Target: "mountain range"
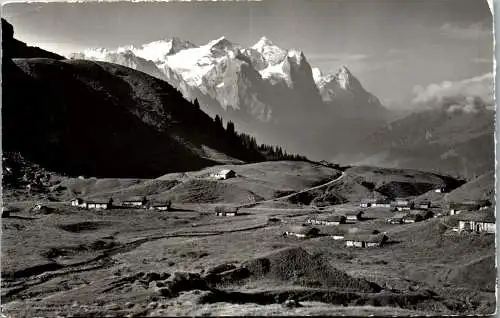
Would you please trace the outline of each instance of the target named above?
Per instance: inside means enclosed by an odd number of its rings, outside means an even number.
[[[343,128],[355,125],[359,128],[354,134],[360,137],[372,131],[386,120],[389,113],[381,104],[377,97],[365,90],[358,79],[344,65],[336,73],[323,75],[318,69],[312,68],[304,52],[296,49],[282,49],[264,36],[252,46],[245,48],[232,42],[223,36],[204,45],[198,46],[190,42],[177,38],[157,41],[138,46],[124,46],[111,50],[102,48],[88,49],[83,52],[73,54],[72,58],[106,61],[127,66],[165,80],[182,92],[184,97],[189,100],[198,99],[202,110],[213,117],[219,113],[224,119],[233,121],[239,130],[256,135],[257,139],[263,142],[283,145],[293,152],[306,152],[315,158],[327,158],[332,153],[313,146],[316,136],[327,134],[334,146],[347,142],[342,136]]]
[[[494,163],[494,112],[487,109],[480,99],[459,98],[443,101],[439,106],[398,118],[381,104],[378,98],[364,89],[361,83],[345,65],[333,74],[325,74],[310,65],[303,51],[281,48],[264,36],[255,45],[245,48],[222,37],[200,46],[179,38],[157,41],[139,46],[123,46],[116,49],[90,49],[72,55],[70,61],[56,54],[31,47],[13,38],[13,30],[7,23],[4,34],[4,86],[5,90],[4,103],[4,131],[17,137],[4,143],[5,148],[22,145],[35,157],[48,153],[53,157],[48,161],[54,164],[65,146],[72,150],[65,155],[70,167],[75,159],[83,167],[96,158],[83,156],[77,145],[100,139],[98,135],[111,136],[105,143],[121,145],[121,150],[103,159],[107,168],[87,167],[87,171],[98,174],[111,167],[118,176],[130,169],[138,176],[141,164],[155,167],[145,175],[197,168],[215,163],[263,160],[262,156],[241,146],[241,140],[234,144],[234,127],[229,135],[219,129],[223,123],[210,119],[220,115],[225,122],[233,122],[237,130],[254,135],[259,142],[280,145],[289,152],[304,154],[313,159],[324,159],[344,164],[367,164],[380,166],[429,170],[470,178],[492,170]],[[129,148],[139,148],[133,167],[114,163],[112,159],[126,154]],[[174,154],[187,153],[188,160],[182,160],[183,155],[164,160],[167,149],[175,149]],[[142,132],[135,134],[125,128],[128,124]],[[99,123],[96,130],[85,136],[94,122]],[[51,60],[13,59],[43,57]],[[33,139],[34,129],[44,133]],[[100,147],[89,152],[102,152],[107,146]],[[245,137],[246,143],[255,144],[255,140]],[[87,113],[91,111],[99,114],[95,119]],[[78,118],[85,118],[85,123],[76,122]],[[26,91],[35,92],[29,96]]]
[[[237,110],[262,122],[278,122],[283,120],[283,113],[289,112],[291,108],[306,109],[312,107],[319,107],[322,102],[327,102],[338,107],[355,107],[370,112],[382,112],[384,109],[377,98],[365,90],[360,83],[344,65],[337,73],[324,75],[316,68],[312,68],[303,52],[295,49],[282,49],[266,37],[262,37],[252,47],[244,48],[222,37],[200,46],[175,37],[168,40],[161,40],[138,46],[125,46],[112,50],[100,48],[88,49],[81,53],[72,54],[74,58],[108,61],[128,66],[166,80],[182,90],[186,98],[190,99],[207,97],[217,101],[219,108],[210,110],[219,112],[227,109]]]

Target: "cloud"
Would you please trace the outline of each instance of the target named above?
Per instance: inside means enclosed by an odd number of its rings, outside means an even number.
[[[364,54],[308,54],[308,56],[309,60],[319,62],[344,61],[347,62],[359,61],[368,59],[371,56]]]
[[[457,113],[461,112],[470,113],[477,113],[483,111],[486,107],[485,103],[482,98],[478,97],[466,96],[468,97],[460,96],[450,98],[445,98],[441,107],[449,113]]]
[[[461,39],[465,40],[492,37],[492,32],[491,27],[486,27],[483,23],[479,22],[477,23],[473,23],[466,27],[462,27],[457,25],[455,25],[448,23],[443,24],[440,29],[441,33],[451,38],[457,39]]]
[[[473,112],[481,108],[494,105],[493,73],[487,73],[483,75],[459,81],[445,81],[441,83],[435,83],[425,86],[415,86],[413,90],[415,96],[412,101],[413,104],[428,108],[443,107],[449,111],[453,112],[460,109],[467,112]]]

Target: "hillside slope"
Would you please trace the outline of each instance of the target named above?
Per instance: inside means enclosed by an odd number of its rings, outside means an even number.
[[[470,200],[489,200],[494,203],[495,195],[495,171],[490,171],[472,180],[458,188],[452,191],[445,196],[445,200],[449,202],[460,202]]]
[[[364,199],[372,198],[370,199],[405,197],[414,197],[425,193],[433,189],[445,186],[455,189],[464,182],[445,175],[443,175],[411,169],[397,169],[362,166],[355,166],[345,170],[343,178],[337,182],[311,195],[312,202],[317,205],[335,204],[345,202],[359,202]]]
[[[474,112],[469,112],[458,110],[451,111],[451,107],[414,113],[408,116],[390,123],[380,129],[374,133],[345,149],[343,158],[337,157],[341,161],[349,161],[359,164],[428,170],[469,178],[473,178],[493,169],[494,165],[494,113],[479,102]]]

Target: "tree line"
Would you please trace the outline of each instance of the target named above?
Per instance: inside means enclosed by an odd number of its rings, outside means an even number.
[[[275,145],[258,144],[255,137],[244,133],[236,132],[234,122],[228,121],[225,128],[221,116],[215,115],[214,121],[218,127],[226,132],[233,141],[241,145],[257,158],[262,158],[268,161],[288,160],[297,161],[309,161],[307,157],[296,154],[289,154],[279,146]]]

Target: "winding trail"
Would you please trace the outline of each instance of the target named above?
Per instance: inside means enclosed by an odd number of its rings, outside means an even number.
[[[300,194],[326,187],[340,180],[345,176],[345,172],[341,172],[341,175],[338,177],[325,183],[315,186],[298,191],[291,194],[286,195],[275,198],[250,203],[237,206],[239,208],[249,208],[254,206],[258,204],[267,203],[281,200],[290,198]]]

